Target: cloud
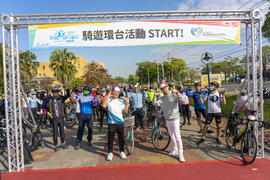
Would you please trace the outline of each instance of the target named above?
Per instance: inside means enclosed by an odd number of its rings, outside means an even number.
[[[226,10],[237,9],[243,5],[249,1],[247,0],[221,0],[223,1],[217,0],[202,0],[198,1],[194,0],[183,0],[179,5],[178,11],[179,10]],[[245,6],[245,7],[249,7],[253,2]],[[244,7],[242,8],[246,9]]]

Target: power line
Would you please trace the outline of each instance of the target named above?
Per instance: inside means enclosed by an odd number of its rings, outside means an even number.
[[[251,0],[247,2],[237,9],[238,10],[242,8],[251,2],[253,1]]]

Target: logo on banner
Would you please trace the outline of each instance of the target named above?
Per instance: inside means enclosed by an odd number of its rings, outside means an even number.
[[[74,42],[75,39],[79,39],[79,35],[74,32],[76,31],[68,31],[66,32],[62,30],[60,30],[56,31],[53,35],[50,36],[50,40],[57,41],[73,42]]]
[[[191,34],[196,37],[200,37],[203,33],[203,28],[199,26],[195,28],[192,28],[191,30]]]

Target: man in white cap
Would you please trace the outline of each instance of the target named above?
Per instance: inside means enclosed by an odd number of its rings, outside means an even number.
[[[112,93],[109,93],[105,98],[102,104],[102,107],[107,109],[108,125],[108,151],[107,160],[110,161],[113,159],[113,148],[114,136],[115,132],[117,132],[119,141],[119,147],[120,153],[119,155],[121,159],[127,159],[127,158],[124,152],[124,123],[123,112],[127,113],[128,112],[129,104],[129,98],[125,98],[125,100],[119,98],[120,91],[120,87],[115,87]]]
[[[171,156],[178,155],[179,157],[179,161],[181,162],[185,162],[184,156],[183,153],[183,147],[180,132],[180,121],[179,108],[178,106],[179,102],[184,102],[184,97],[173,87],[172,86],[170,91],[168,84],[161,84],[160,87],[164,95],[164,96],[159,99],[161,100],[157,100],[157,95],[158,97],[159,93],[155,93],[155,95],[153,99],[153,105],[156,106],[162,106],[163,113],[166,120],[167,127],[173,144],[173,150],[168,154]]]

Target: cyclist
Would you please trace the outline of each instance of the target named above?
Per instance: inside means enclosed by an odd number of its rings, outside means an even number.
[[[188,97],[192,97],[194,99],[194,103],[195,107],[194,106],[195,113],[197,117],[197,122],[200,128],[200,129],[199,133],[203,132],[202,131],[201,114],[205,119],[206,117],[206,107],[204,102],[203,104],[200,100],[200,95],[203,99],[205,97],[208,92],[206,91],[202,91],[201,83],[197,82],[194,84],[196,92],[190,92],[190,88],[187,88],[186,90],[186,94]]]
[[[140,123],[141,128],[144,129],[143,118],[143,101],[146,97],[147,99],[147,94],[140,92],[137,86],[135,86],[133,92],[128,95],[128,99],[129,97],[131,100],[131,106],[134,111],[135,121],[135,131],[139,126]]]
[[[105,114],[107,117],[107,113],[106,108],[105,110],[102,106],[103,102],[105,99],[106,93],[105,89],[104,90],[103,89],[101,93],[98,97],[99,99],[99,104],[98,108],[100,116],[99,118],[100,124],[99,132],[100,131],[103,129],[103,122]]]
[[[183,125],[187,124],[186,123],[186,118],[188,121],[188,125],[191,125],[190,118],[190,110],[189,99],[187,95],[186,96],[186,91],[183,89],[183,85],[180,85],[178,90],[180,94],[181,93],[182,94],[185,100],[185,101],[180,104],[181,106],[181,107],[183,118],[184,122],[183,120]]]
[[[91,146],[92,137],[93,125],[93,112],[92,107],[94,100],[94,99],[90,94],[90,90],[92,89],[88,86],[85,86],[83,89],[84,91],[82,95],[77,98],[77,100],[80,104],[80,113],[79,125],[77,133],[77,138],[75,144],[75,150],[78,150],[80,147],[80,143],[82,142],[83,132],[84,134],[85,124],[89,125],[88,126],[88,135],[87,137],[88,141],[87,145],[90,146]]]
[[[43,102],[39,99],[37,97],[36,91],[32,90],[31,91],[31,95],[28,99],[28,101],[29,105],[34,117],[36,124],[38,124],[38,105],[41,105],[42,103]],[[27,116],[30,117],[30,116],[31,115]]]
[[[61,96],[59,95],[60,89],[58,86],[55,86],[51,89],[53,96],[51,96],[43,97],[43,100],[49,103],[51,119],[52,119],[53,137],[54,144],[55,146],[54,151],[57,152],[61,146],[64,149],[66,149],[66,147],[64,143],[65,142],[64,125],[64,117],[65,117],[64,113],[64,109],[65,103],[64,105],[65,100],[69,98],[69,92],[67,89],[67,95],[65,96]],[[57,141],[58,135],[58,127],[60,132],[61,145],[59,146],[58,145]]]
[[[219,92],[216,90],[219,88],[219,84],[216,82],[212,82],[210,83],[211,89],[211,93],[203,98],[201,95],[200,98],[201,103],[204,103],[207,99],[208,101],[208,112],[205,124],[202,135],[202,138],[196,143],[199,145],[204,142],[205,142],[205,137],[209,127],[213,119],[215,118],[216,122],[217,130],[217,135],[216,140],[217,144],[221,144],[221,142],[219,138],[221,133],[221,115],[222,117],[220,103],[223,102],[223,104],[226,104],[226,101],[225,96],[224,96]]]
[[[125,100],[119,98],[120,91],[120,87],[115,87],[112,93],[108,94],[105,98],[102,104],[103,108],[107,109],[108,117],[108,151],[107,160],[110,161],[113,159],[113,149],[114,135],[117,131],[119,143],[120,155],[119,155],[121,159],[127,159],[127,158],[124,152],[124,126],[123,111],[128,114],[129,102],[129,98],[125,98]]]
[[[173,87],[172,86],[170,91],[169,86],[166,84],[161,84],[160,87],[163,92],[164,96],[161,97],[160,100],[157,100],[157,96],[159,96],[159,92],[156,92],[154,97],[153,100],[153,105],[156,106],[162,106],[162,110],[165,118],[169,134],[171,138],[173,145],[173,149],[169,154],[169,156],[179,155],[179,161],[181,162],[185,162],[185,159],[183,153],[183,148],[180,131],[180,120],[178,103],[183,101],[183,96]]]
[[[147,96],[148,96],[147,100],[147,104],[148,108],[147,106],[148,114],[148,120],[147,124],[149,125],[151,121],[152,122],[153,121],[153,117],[151,115],[152,110],[153,112],[153,108],[154,108],[152,103],[154,96],[155,93],[153,87],[151,86],[148,91],[146,91]]]

